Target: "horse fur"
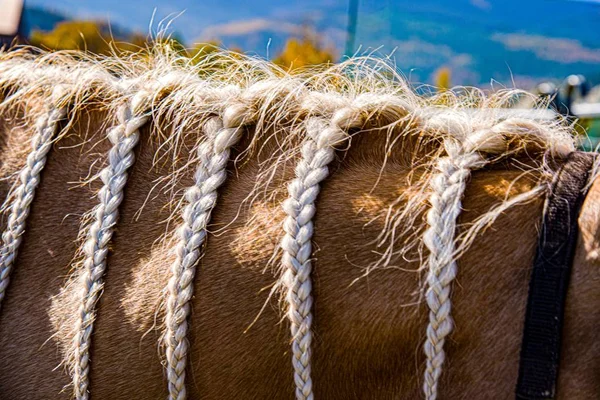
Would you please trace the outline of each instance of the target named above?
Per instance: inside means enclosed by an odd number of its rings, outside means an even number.
[[[468,89],[420,97],[385,64],[369,59],[352,60],[321,71],[290,75],[267,62],[221,53],[192,65],[188,60],[159,47],[144,56],[93,58],[81,54],[12,52],[0,55],[2,186],[8,209],[12,184],[26,157],[34,119],[45,111],[41,104],[68,107],[67,117],[56,137],[33,206],[0,317],[1,394],[10,398],[57,398],[70,396],[68,373],[74,361],[72,339],[78,305],[77,282],[81,273],[83,238],[100,184],[96,176],[105,165],[109,144],[105,133],[124,103],[138,107],[152,121],[143,127],[110,251],[91,353],[91,393],[94,398],[164,398],[167,386],[162,364],[166,290],[185,188],[191,186],[198,161],[196,149],[206,141],[202,127],[212,118],[235,112],[244,118],[236,122],[242,131],[227,168],[229,175],[220,189],[195,280],[190,319],[187,391],[190,398],[285,398],[293,396],[286,319],[281,319],[287,303],[273,295],[286,288],[281,269],[282,204],[302,147],[307,143],[306,121],[316,118],[334,124],[343,135],[330,144],[337,147],[316,203],[314,243],[314,391],[317,398],[401,398],[420,395],[424,360],[421,349],[427,320],[423,294],[428,251],[423,248],[424,219],[436,164],[446,153],[442,143],[450,140],[487,160],[467,182],[452,258],[458,261],[458,277],[451,294],[456,331],[451,334],[440,390],[441,398],[507,398],[513,394],[530,267],[535,249],[544,195],[563,157],[575,148],[571,127],[563,120],[506,119],[494,109],[508,106],[521,93],[511,90],[490,94]],[[593,338],[600,302],[593,285],[598,265],[598,184],[595,179],[579,219],[581,232],[568,301],[560,398],[590,398],[600,392],[596,376],[599,348]]]

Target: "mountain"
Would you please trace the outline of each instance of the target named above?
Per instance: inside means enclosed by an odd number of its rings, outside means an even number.
[[[439,67],[448,66],[451,70],[453,83],[484,86],[495,85],[530,87],[541,80],[560,80],[571,74],[584,74],[593,82],[600,83],[600,4],[561,0],[456,0],[452,1],[440,0],[399,1],[360,0],[353,54],[393,55],[389,58],[411,81],[431,83],[434,73]],[[276,53],[294,29],[307,21],[314,26],[325,43],[336,48],[340,55],[343,51],[346,39],[347,15],[347,2],[323,2],[316,8],[293,6],[277,20],[265,18],[240,20],[210,27],[204,30],[228,45],[233,45],[266,56],[267,42],[271,54]]]
[[[500,1],[480,0],[456,0],[451,2],[440,0],[422,0],[418,2],[397,2],[387,7],[380,7],[375,0],[362,9],[371,19],[367,26],[361,26],[359,17],[357,38],[361,38],[370,46],[385,44],[388,48],[397,47],[399,52],[395,58],[401,67],[416,68],[416,75],[426,81],[437,65],[446,64],[459,74],[459,83],[482,84],[494,79],[511,86],[511,79],[525,83],[547,78],[562,78],[574,73],[581,73],[597,80],[600,70],[600,36],[597,31],[600,24],[600,6],[596,4],[558,0],[504,0]],[[388,28],[380,29],[386,23]]]
[[[452,70],[452,83],[484,86],[497,85],[529,87],[544,79],[561,80],[573,73],[586,75],[592,82],[600,83],[600,4],[581,1],[555,0],[359,0],[355,40],[351,53],[390,56],[390,60],[414,82],[432,83],[434,71],[445,65]],[[195,41],[217,40],[227,47],[235,47],[263,57],[272,57],[280,51],[289,37],[302,35],[306,26],[310,26],[325,46],[334,48],[341,59],[346,45],[349,0],[230,0],[225,2],[214,0],[159,0],[151,6],[144,0],[85,2],[78,0],[35,0],[35,6],[48,6],[61,11],[71,10],[70,17],[90,19],[90,15],[110,19],[114,30],[115,24],[131,31],[147,31],[149,21],[154,20],[153,28],[173,19],[172,28],[189,44]],[[47,17],[37,15],[37,26],[56,20],[57,14],[49,13]]]
[[[22,33],[28,38],[33,30],[49,31],[53,29],[55,25],[68,19],[68,17],[56,11],[38,7],[31,7],[26,4],[21,17]]]
[[[73,19],[69,14],[58,11],[37,6],[31,6],[26,3],[21,18],[21,32],[28,38],[33,31],[52,31],[58,23]],[[132,31],[114,23],[108,24],[104,19],[99,19],[99,25],[103,34],[109,34],[116,38],[123,39],[129,37]]]

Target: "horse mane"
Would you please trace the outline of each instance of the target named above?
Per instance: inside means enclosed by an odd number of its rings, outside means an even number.
[[[437,93],[432,88],[420,87],[427,95],[418,94],[388,61],[372,57],[357,57],[326,67],[320,66],[289,72],[268,61],[222,50],[199,59],[183,56],[165,44],[157,43],[146,51],[116,56],[100,56],[77,52],[45,52],[29,48],[0,53],[0,93],[4,93],[0,111],[5,114],[29,107],[40,99],[47,99],[58,107],[68,105],[70,111],[61,133],[65,133],[85,109],[93,105],[114,114],[121,104],[144,97],[151,120],[152,139],[160,144],[162,151],[155,156],[155,163],[178,160],[184,130],[192,126],[200,126],[232,104],[243,107],[247,120],[244,124],[252,126],[250,139],[238,159],[277,148],[276,156],[262,159],[264,171],[249,199],[250,204],[264,194],[277,170],[299,154],[305,133],[304,121],[313,116],[332,118],[336,112],[343,117],[342,123],[357,125],[350,134],[356,136],[365,131],[374,131],[386,138],[384,158],[401,156],[412,169],[427,171],[444,152],[442,144],[447,137],[466,144],[472,149],[489,155],[497,162],[525,155],[531,162],[527,169],[551,172],[547,156],[561,158],[576,148],[572,124],[562,117],[536,119],[535,112],[546,110],[548,103],[523,90],[505,89],[489,92],[474,88],[460,87]],[[193,166],[194,160],[187,160],[163,181],[170,187]],[[396,215],[387,223],[380,239],[386,242],[394,229],[410,215]],[[507,116],[504,111],[523,98],[528,98],[534,108]],[[411,183],[413,195],[424,191],[429,178],[427,172]],[[388,251],[378,266],[385,266],[390,260]],[[413,196],[414,206],[423,200]],[[198,143],[205,139],[199,135]],[[352,140],[344,148],[351,146]]]
[[[554,171],[554,163],[576,149],[572,124],[564,118],[531,118],[526,112],[506,114],[506,110],[524,97],[531,98],[540,114],[548,105],[522,90],[506,89],[489,93],[473,88],[458,88],[437,93],[423,86],[420,95],[387,61],[370,57],[350,59],[335,65],[289,72],[267,61],[221,50],[199,59],[184,56],[159,43],[146,52],[97,57],[80,52],[47,52],[25,48],[0,53],[0,114],[10,115],[18,110],[37,110],[24,116],[33,121],[46,111],[35,105],[41,100],[52,110],[64,110],[65,122],[52,140],[57,142],[90,107],[101,108],[111,119],[103,123],[122,127],[125,137],[148,122],[152,139],[162,150],[154,156],[154,164],[172,163],[171,171],[159,184],[171,189],[185,176],[205,174],[207,178],[222,175],[231,149],[237,145],[235,159],[238,166],[253,156],[260,159],[261,170],[245,205],[250,207],[276,201],[286,196],[284,183],[277,180],[282,171],[296,164],[311,184],[290,195],[292,199],[283,205],[292,226],[305,218],[296,208],[314,207],[314,198],[304,192],[318,192],[319,184],[330,173],[327,166],[335,156],[335,149],[342,153],[354,146],[368,146],[360,135],[376,135],[378,143],[371,148],[382,156],[382,172],[388,159],[401,160],[410,170],[407,188],[384,214],[373,217],[385,220],[384,228],[375,241],[382,254],[377,262],[365,267],[365,273],[393,266],[395,259],[426,247],[430,254],[420,265],[423,270],[431,269],[435,263],[452,264],[466,251],[476,236],[507,209],[545,194]],[[461,198],[470,170],[491,167],[504,161],[519,164],[525,174],[540,176],[531,190],[497,204],[457,236],[454,232],[456,221],[442,212],[425,222],[421,218],[436,195],[443,200],[448,187],[455,183],[453,198]],[[270,264],[279,278],[274,288],[288,293],[295,278],[280,260],[302,259],[297,248],[284,238],[281,245],[274,246]],[[75,304],[79,301],[72,287],[80,282],[89,227],[97,209],[83,217],[80,252],[74,258],[74,273],[62,294]],[[182,160],[181,153],[191,126],[199,128],[195,147],[214,153],[206,171],[195,171],[202,154]],[[185,199],[216,195],[218,184],[208,192],[173,194],[171,224],[179,225]],[[79,393],[87,392],[86,367],[74,366],[78,347],[68,342],[64,349],[66,364],[83,376]],[[300,391],[310,389],[310,366],[295,364],[296,373],[301,379]],[[298,343],[310,340],[310,328],[304,325],[308,315],[298,322]],[[297,300],[285,301],[287,309],[303,308],[302,292]],[[181,391],[180,379],[174,377],[170,390]],[[175,243],[169,233],[156,246]],[[434,361],[441,349],[429,348],[428,356]],[[445,206],[460,213],[460,201]],[[15,195],[13,190],[4,208],[9,211]],[[283,236],[296,237],[287,224]],[[438,373],[430,370],[430,390]],[[397,244],[397,238],[408,235],[412,239]],[[117,146],[121,137],[109,137]],[[178,357],[167,350],[167,359]],[[430,235],[438,227],[437,238]],[[261,241],[261,235],[249,236]],[[310,247],[310,235],[304,244]]]

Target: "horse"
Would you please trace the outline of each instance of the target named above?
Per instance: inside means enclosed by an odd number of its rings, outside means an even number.
[[[75,52],[45,53],[28,49],[0,53],[0,195],[5,198],[0,259],[0,396],[5,399],[155,399],[267,399],[410,399],[514,398],[530,280],[542,224],[545,200],[577,141],[570,120],[537,119],[500,112],[524,92],[510,90],[488,93],[468,88],[425,96],[417,93],[386,63],[361,57],[333,66],[291,74],[266,61],[220,52],[194,62],[159,45],[148,53],[101,57]],[[588,192],[577,218],[578,234],[565,310],[557,399],[591,399],[600,395],[600,347],[595,330],[600,320],[598,282],[600,258],[600,182],[597,165],[589,172]]]

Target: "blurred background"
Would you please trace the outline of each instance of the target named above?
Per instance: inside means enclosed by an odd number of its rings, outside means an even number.
[[[302,1],[262,0],[249,1],[235,0],[111,0],[97,1],[75,0],[0,0],[0,42],[6,44],[27,43],[46,49],[82,49],[101,54],[143,46],[160,32],[166,31],[174,45],[193,56],[210,50],[202,42],[269,59],[290,70],[314,64],[335,63],[353,55],[374,55],[387,58],[416,86],[423,84],[433,85],[440,91],[456,85],[469,85],[491,90],[505,87],[525,89],[553,99],[552,107],[562,113],[580,118],[591,136],[600,136],[600,39],[600,0],[306,0]]]

